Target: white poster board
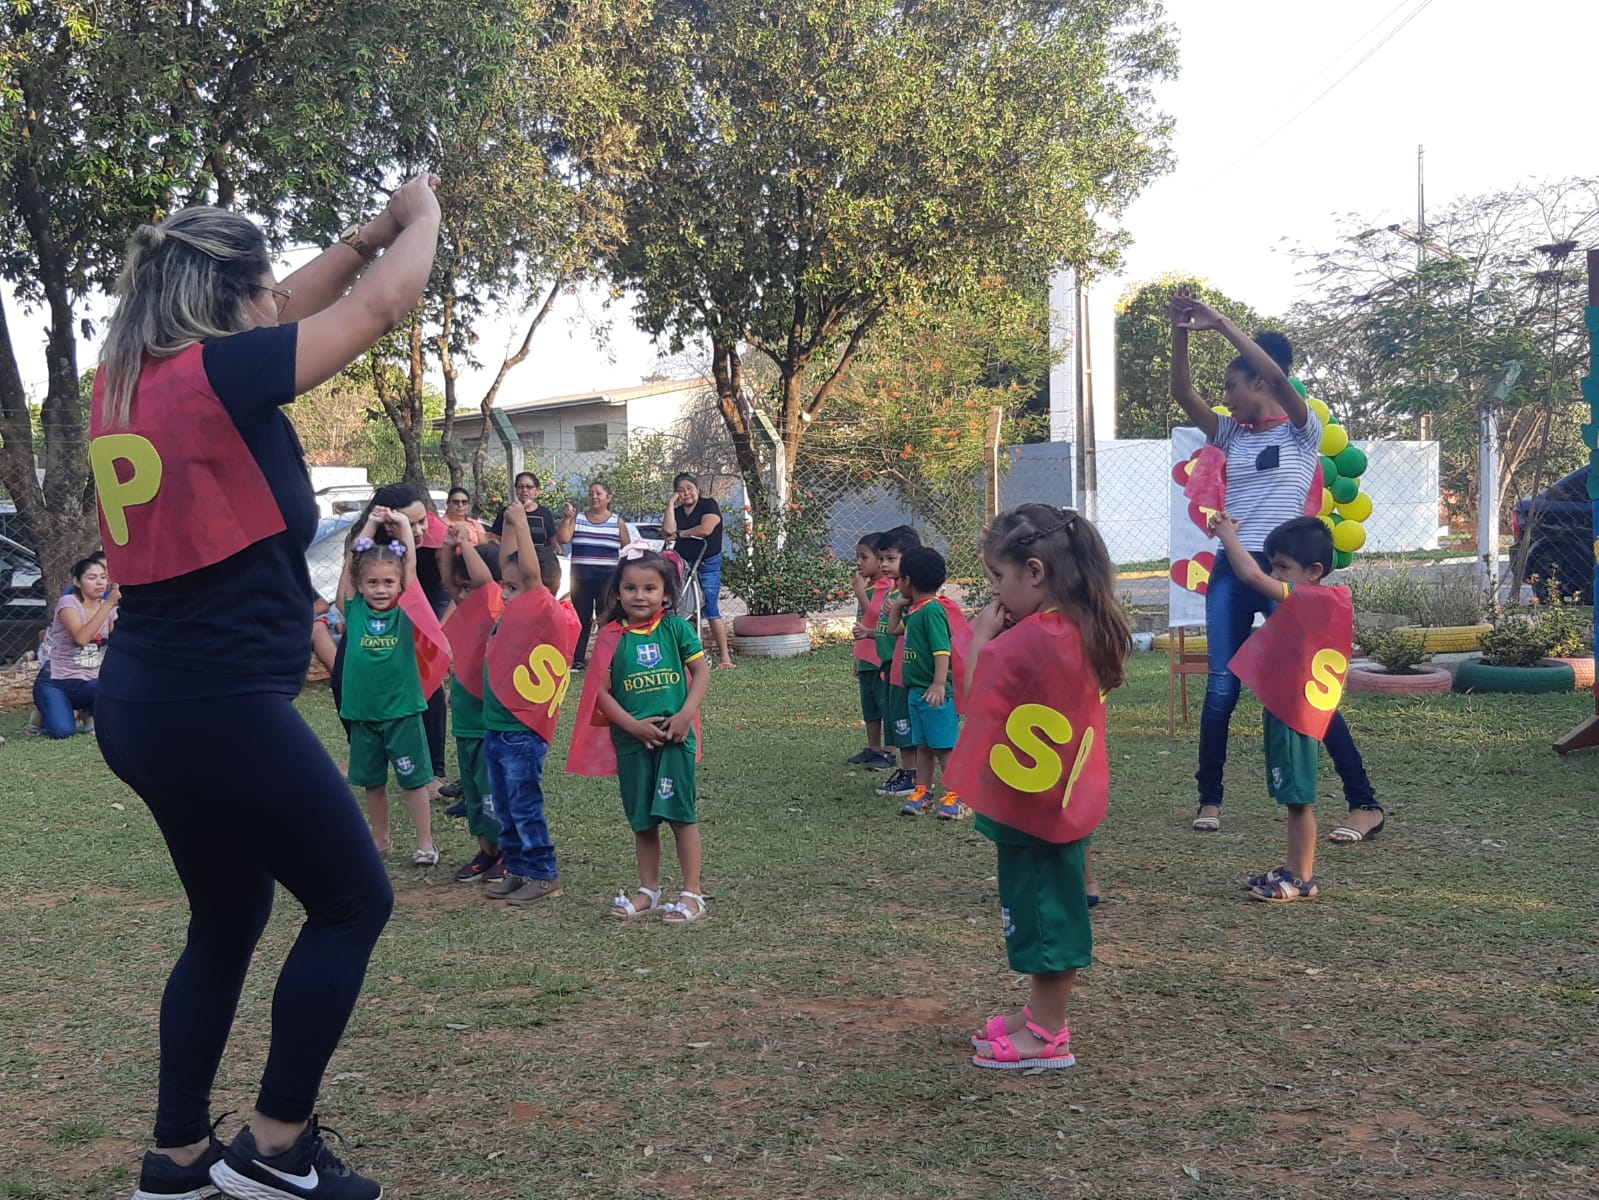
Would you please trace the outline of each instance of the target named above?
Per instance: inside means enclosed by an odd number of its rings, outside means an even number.
[[[1179,479],[1182,467],[1207,443],[1203,432],[1194,427],[1179,427],[1172,430],[1169,474],[1170,512],[1169,558],[1171,563],[1169,593],[1169,628],[1205,625],[1205,590],[1220,544],[1197,524],[1190,512],[1190,502]]]

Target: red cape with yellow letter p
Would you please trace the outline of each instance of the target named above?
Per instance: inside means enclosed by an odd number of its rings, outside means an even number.
[[[563,610],[546,588],[538,585],[506,604],[485,652],[487,679],[496,699],[522,723],[549,743],[554,740],[560,707],[567,693],[576,636]]]
[[[1348,589],[1318,585],[1295,588],[1259,629],[1249,636],[1230,662],[1229,669],[1256,694],[1267,711],[1294,730],[1319,740],[1324,737],[1343,693],[1352,651],[1352,601]]]
[[[1056,844],[1075,842],[1091,834],[1104,818],[1108,803],[1109,770],[1105,744],[1106,709],[1096,676],[1084,657],[1077,625],[1056,612],[1034,613],[981,647],[969,696],[967,719],[945,774],[945,784],[975,811],[1012,828]]]

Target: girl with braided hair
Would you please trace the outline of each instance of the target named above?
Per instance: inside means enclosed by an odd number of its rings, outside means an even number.
[[[999,1069],[1072,1067],[1066,1011],[1076,972],[1091,963],[1087,859],[1089,837],[1106,813],[1109,780],[1105,738],[1105,694],[1123,683],[1130,633],[1108,552],[1095,527],[1075,512],[1035,502],[999,514],[986,531],[981,554],[997,598],[973,621],[974,636],[966,667],[972,711],[946,772],[946,782],[977,812],[976,828],[996,844],[1000,900],[1010,967],[1031,977],[1030,1002],[1018,1013],[992,1017],[974,1038],[976,1067]]]

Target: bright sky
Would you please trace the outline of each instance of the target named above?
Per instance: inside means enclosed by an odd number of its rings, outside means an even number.
[[[1415,219],[1416,146],[1425,144],[1429,206],[1529,179],[1595,172],[1593,123],[1599,120],[1599,75],[1585,68],[1580,56],[1599,43],[1599,4],[1577,0],[1400,0],[1343,0],[1338,5],[1278,0],[1167,0],[1168,16],[1181,33],[1181,75],[1160,90],[1160,106],[1176,118],[1176,170],[1153,185],[1125,217],[1134,238],[1122,277],[1095,288],[1095,332],[1110,329],[1112,304],[1125,285],[1173,270],[1199,275],[1264,313],[1283,312],[1302,292],[1286,244],[1330,245],[1340,214],[1356,213],[1382,223]],[[561,305],[536,340],[532,357],[507,380],[505,400],[632,385],[657,368],[657,350],[631,325],[625,301],[605,313],[603,296],[596,294]],[[12,331],[23,353],[24,378],[37,395],[43,388],[42,329],[11,307]],[[484,330],[484,358],[514,335],[508,323]],[[1302,110],[1390,32],[1391,39],[1302,115]],[[588,317],[613,318],[608,346],[591,335]],[[462,397],[473,403],[487,380],[468,379]],[[1096,367],[1110,357],[1096,345]]]

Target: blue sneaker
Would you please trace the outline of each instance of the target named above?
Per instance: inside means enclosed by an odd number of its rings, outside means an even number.
[[[448,807],[444,811],[445,817],[458,818],[464,818],[467,814],[466,803],[464,799]]]
[[[133,1200],[206,1200],[221,1195],[210,1179],[210,1168],[224,1157],[224,1147],[213,1135],[207,1150],[190,1165],[180,1166],[164,1153],[152,1150],[145,1154]]]
[[[871,748],[867,747],[845,760],[846,765],[866,766],[877,760],[879,752]]]
[[[314,1116],[295,1144],[281,1154],[265,1156],[258,1151],[250,1128],[245,1128],[226,1151],[224,1157],[211,1168],[211,1181],[227,1196],[239,1200],[381,1200],[383,1188],[374,1181],[356,1174],[327,1148],[318,1122]]]
[[[916,789],[916,772],[897,768],[884,784],[874,789],[876,795],[883,796],[910,796]]]
[[[971,810],[958,797],[954,792],[946,792],[942,804],[937,811],[937,819],[960,821],[970,815]]]
[[[893,751],[885,750],[872,750],[873,757],[864,764],[867,770],[875,772],[895,769],[897,765],[897,758]]]

